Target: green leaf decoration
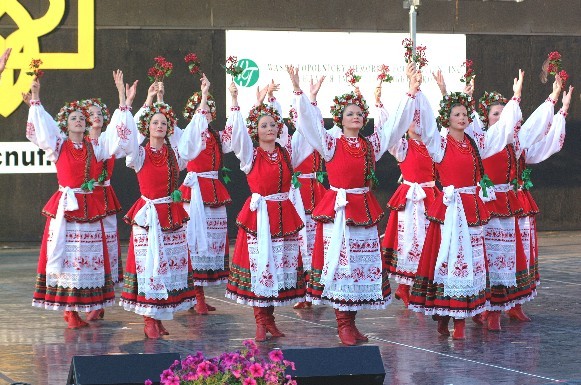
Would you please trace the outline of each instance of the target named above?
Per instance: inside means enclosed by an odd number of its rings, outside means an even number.
[[[316,174],[316,178],[318,182],[322,184],[324,182],[324,178],[327,176],[327,172],[319,171],[318,171],[314,174]]]
[[[295,189],[297,189],[301,187],[301,183],[298,179],[298,176],[302,174],[302,173],[297,171],[293,173],[291,181],[292,185]]]
[[[85,182],[81,185],[81,189],[85,191],[93,191],[94,189],[94,184],[97,182],[93,179],[90,180]]]
[[[371,180],[373,184],[375,187],[379,186],[379,181],[377,177],[376,176],[374,169],[371,169],[368,175],[366,176],[366,180]]]
[[[106,169],[103,169],[98,178],[98,182],[101,183],[105,182],[106,181],[108,177],[108,173]]]
[[[532,184],[531,177],[532,169],[528,168],[527,168],[522,172],[523,188],[525,190],[530,190],[533,186],[533,182]]]
[[[175,202],[181,202],[182,200],[182,195],[181,191],[176,189],[171,193],[171,197],[174,203]]]
[[[220,170],[220,172],[225,184],[227,184],[232,181],[231,180],[230,173],[232,170],[226,167],[222,167]]]
[[[488,197],[487,189],[488,187],[492,187],[495,185],[494,184],[486,174],[484,174],[479,183],[480,186],[482,190],[483,196],[484,197]]]

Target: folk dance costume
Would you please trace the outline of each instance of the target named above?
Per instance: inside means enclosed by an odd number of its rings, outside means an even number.
[[[390,276],[395,278],[399,285],[395,293],[395,297],[402,300],[407,308],[409,301],[409,292],[415,277],[429,222],[425,216],[426,211],[441,193],[435,185],[436,173],[434,164],[425,146],[421,141],[409,138],[401,138],[388,151],[397,159],[403,180],[387,204],[387,208],[391,210],[382,243],[382,256],[386,263]],[[419,124],[419,116],[417,111],[415,116],[416,124]]]
[[[180,170],[186,168],[188,159],[181,156],[176,147],[172,147],[168,137],[172,134],[176,119],[171,108],[163,103],[157,103],[145,109],[139,120],[139,129],[145,137],[149,136],[149,124],[154,114],[161,113],[168,119],[166,142],[158,151],[148,143],[140,147],[135,130],[128,134],[132,149],[127,154],[126,165],[135,170],[142,195],[123,218],[132,228],[124,278],[124,286],[120,302],[124,309],[145,316],[145,333],[148,338],[157,338],[168,333],[161,323],[162,320],[171,320],[176,312],[189,309],[196,303],[193,285],[193,274],[189,256],[184,225],[189,218],[181,203],[178,180]],[[199,146],[200,137],[192,136],[193,127],[206,117],[199,112],[180,138],[180,142],[187,141],[185,148],[191,151],[191,147]]]
[[[553,114],[553,104],[547,99],[521,127],[517,125],[513,134],[514,140],[501,151],[483,160],[484,169],[493,184],[495,198],[485,203],[491,217],[490,221],[484,225],[485,246],[490,287],[490,304],[487,316],[487,326],[489,330],[500,331],[500,311],[513,309],[511,314],[517,315],[523,320],[528,319],[521,309],[521,304],[534,298],[536,294],[534,283],[529,279],[528,266],[516,217],[522,213],[523,209],[515,189],[517,174],[517,160],[521,152],[542,138],[546,127],[551,125]],[[484,95],[480,100],[480,113],[486,125],[491,104],[506,104],[507,100],[495,91]],[[474,123],[466,132],[478,142],[484,142],[490,133],[475,114]],[[475,317],[476,323],[484,322]],[[498,124],[504,124],[500,120]]]
[[[445,138],[439,133],[428,102],[422,93],[418,93],[416,99],[420,110],[421,136],[436,166],[436,170],[443,187],[443,194],[429,207],[427,216],[430,221],[410,298],[410,309],[438,317],[438,331],[444,335],[449,335],[448,324],[450,317],[454,318],[454,339],[464,339],[465,318],[476,315],[486,310],[488,303],[487,267],[484,245],[484,226],[491,218],[482,199],[490,200],[495,192],[487,184],[481,183],[484,173],[481,159],[489,157],[499,152],[513,136],[513,130],[522,117],[517,100],[513,99],[505,107],[498,123],[489,128],[488,135],[479,143],[466,134],[460,143],[449,134]],[[451,111],[454,105],[462,105],[467,108],[469,118],[472,108],[470,96],[460,93],[451,93],[442,99],[439,121],[443,127],[448,127]]]
[[[111,184],[111,178],[113,174],[115,160],[125,155],[119,152],[110,158],[97,163],[100,171],[99,176],[95,183],[93,193],[103,201],[105,208],[106,216],[102,219],[105,232],[105,236],[111,269],[111,274],[113,282],[117,285],[122,285],[123,279],[123,270],[121,260],[121,253],[118,235],[117,216],[116,214],[121,211],[121,206],[119,201]],[[101,109],[103,118],[103,126],[106,127],[110,119],[110,114],[106,105],[102,103],[100,99],[94,98],[81,101],[81,104],[87,108],[94,106]],[[93,140],[93,144],[96,145],[98,141]],[[112,127],[114,130],[118,127]],[[102,312],[100,316],[102,319]]]
[[[245,305],[253,306],[257,326],[256,341],[265,341],[267,330],[273,337],[284,336],[277,328],[274,321],[274,307],[288,305],[302,300],[305,295],[305,285],[300,254],[299,231],[305,226],[289,197],[293,172],[289,153],[277,143],[272,154],[253,144],[253,140],[258,141],[258,121],[262,115],[272,116],[276,123],[280,134],[282,130],[282,120],[276,110],[266,105],[260,105],[251,110],[248,120],[248,130],[237,107],[232,107],[232,148],[240,163],[240,168],[246,175],[252,196],[247,199],[237,218],[238,233],[225,296]]]
[[[312,216],[317,225],[311,272],[307,296],[315,304],[328,303],[335,309],[340,340],[347,345],[354,345],[358,341],[367,341],[366,337],[359,332],[355,325],[356,312],[361,309],[384,309],[391,301],[391,293],[386,266],[382,262],[377,226],[384,213],[375,197],[370,191],[370,181],[374,179],[375,162],[401,137],[411,123],[414,111],[413,98],[407,96],[401,101],[396,112],[382,128],[367,138],[361,136],[350,138],[343,136],[340,129],[342,111],[350,104],[356,104],[363,112],[363,125],[367,117],[367,107],[364,100],[354,94],[346,94],[340,97],[339,105],[335,106],[337,127],[330,132],[340,133],[335,135],[326,131],[316,110],[301,91],[295,91],[295,104],[297,111],[297,128],[313,148],[319,152],[326,163],[330,189],[313,211]]]
[[[119,149],[128,146],[127,138],[118,136],[118,130],[123,131],[132,125],[132,118],[127,107],[122,107],[112,116],[111,128],[94,144],[85,138],[82,143],[74,143],[64,134],[69,114],[75,111],[80,111],[87,115],[85,109],[77,102],[72,102],[61,109],[58,116],[58,125],[44,109],[38,100],[32,100],[27,125],[27,138],[44,150],[49,160],[56,163],[59,190],[50,199],[41,212],[48,218],[43,237],[38,265],[36,282],[32,305],[51,310],[65,310],[65,319],[71,329],[88,325],[78,315],[78,311],[87,312],[114,305],[114,289],[102,219],[107,215],[103,202],[94,192],[94,185],[100,174],[99,162],[107,159]]]
[[[567,115],[567,111],[562,108],[554,117],[550,128],[547,127],[546,136],[540,141],[532,145],[527,149],[522,152],[519,158],[518,181],[518,196],[524,208],[523,212],[518,219],[522,240],[529,270],[530,281],[535,287],[540,285],[540,275],[538,269],[538,249],[536,219],[535,217],[540,211],[530,192],[532,185],[530,175],[531,169],[527,167],[530,164],[537,164],[547,159],[552,155],[560,151],[564,143],[566,134],[565,123],[565,119]],[[514,316],[509,313],[509,316]]]
[[[311,216],[314,209],[322,199],[327,190],[323,184],[325,173],[323,170],[324,162],[320,154],[311,147],[300,132],[296,131],[288,140],[285,146],[291,155],[291,163],[300,184],[299,190],[304,210],[304,218],[305,228],[298,233],[301,238],[301,254],[305,278],[305,282],[309,281],[316,228],[316,223]],[[294,305],[294,309],[302,309],[311,307],[311,302],[303,301]],[[281,111],[280,104],[273,98],[268,100],[277,111]],[[290,118],[296,128],[296,110],[291,108]],[[316,109],[321,122],[323,118],[316,102],[311,101],[311,103]],[[283,134],[281,138],[285,136],[283,128]]]
[[[232,201],[223,183],[218,179],[223,163],[223,155],[232,151],[230,146],[232,126],[231,119],[226,124],[226,129],[218,132],[211,128],[206,119],[192,120],[196,106],[200,104],[201,94],[196,92],[189,99],[183,116],[190,122],[193,137],[201,139],[188,152],[184,148],[182,155],[192,159],[187,165],[188,173],[181,187],[183,205],[190,218],[186,226],[187,239],[192,266],[197,303],[195,307],[198,314],[205,314],[216,309],[206,303],[203,286],[217,285],[227,282],[229,271],[229,245],[227,233],[227,220],[226,205]],[[215,101],[208,96],[208,106],[213,120],[216,115]]]

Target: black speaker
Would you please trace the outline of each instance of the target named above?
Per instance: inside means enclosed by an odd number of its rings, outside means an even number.
[[[345,385],[382,385],[385,377],[385,371],[378,346],[354,346],[352,347],[320,348],[294,348],[282,350],[284,359],[295,363],[296,371],[288,368],[285,374],[291,375],[296,380],[298,385],[318,385],[322,384]]]
[[[73,356],[68,378],[67,385],[143,385],[145,380],[150,379],[153,384],[159,385],[161,373],[172,365],[175,360],[180,360],[180,355],[176,353],[163,353],[159,354],[134,354],[112,355],[84,356]]]

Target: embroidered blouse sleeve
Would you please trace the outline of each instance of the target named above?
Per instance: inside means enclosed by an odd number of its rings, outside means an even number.
[[[189,123],[183,131],[180,138],[177,143],[177,148],[179,157],[187,161],[194,159],[206,148],[206,140],[208,133],[208,123],[204,113],[196,112]]]
[[[232,123],[233,117],[231,113],[227,120],[224,130],[220,131],[219,133],[222,146],[222,151],[224,154],[232,152],[232,148],[231,144],[232,140],[232,129],[233,125]]]
[[[140,144],[143,140],[144,136],[139,133],[137,127],[129,134],[128,138],[129,142],[127,147],[126,160],[126,166],[135,170],[136,174],[140,170],[143,165],[145,158],[145,150],[143,146],[140,146]],[[134,118],[134,123],[140,120]]]
[[[418,92],[416,95],[416,107],[420,112],[420,124],[421,138],[427,149],[432,159],[436,163],[440,163],[444,156],[447,143],[447,137],[440,135],[434,114],[429,102],[422,92]]]
[[[253,143],[238,107],[232,109],[232,133],[231,148],[235,155],[240,161],[240,170],[247,174],[251,171],[254,160],[254,148]]]
[[[521,110],[518,100],[512,99],[507,103],[502,112],[498,121],[487,129],[483,141],[475,141],[478,147],[482,159],[484,159],[494,155],[501,151],[507,144],[513,143],[514,139],[514,134],[518,129],[522,116]]]
[[[517,157],[519,156],[522,151],[530,148],[536,143],[542,140],[549,132],[553,123],[554,107],[554,102],[549,98],[538,107],[522,125],[520,129],[515,134],[515,149]]]
[[[299,95],[295,95],[293,103],[297,112],[297,131],[301,133],[306,141],[317,151],[319,152],[325,161],[330,161],[333,157],[336,146],[336,137],[325,130],[322,120],[320,120],[316,109],[303,92]]]
[[[375,107],[373,116],[374,118],[374,132],[376,132],[388,121],[389,117],[389,113],[383,104],[376,104]]]
[[[125,157],[127,153],[137,150],[130,147],[136,145],[131,141],[131,136],[137,132],[137,128],[133,117],[128,107],[125,107],[115,110],[108,125],[106,130],[99,136],[98,145],[95,149],[95,154],[98,161],[108,159],[114,156],[117,158]]]
[[[526,164],[536,164],[545,160],[562,149],[566,135],[565,122],[565,116],[560,110],[554,117],[552,127],[546,136],[540,141],[530,146],[526,151]]]
[[[391,147],[395,146],[408,129],[413,121],[416,106],[415,99],[406,94],[400,101],[394,113],[390,114],[386,122],[369,137],[368,138],[370,141],[374,148],[375,156],[377,162],[385,152]]]
[[[47,159],[53,162],[57,161],[63,144],[66,139],[66,137],[59,128],[55,121],[45,110],[39,101],[31,100],[31,102],[27,122],[27,131],[26,136],[30,141],[46,152]]]

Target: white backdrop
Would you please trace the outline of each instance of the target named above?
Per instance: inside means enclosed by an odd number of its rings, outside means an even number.
[[[354,88],[346,81],[345,72],[351,67],[355,68],[355,74],[361,76],[359,86],[369,106],[374,105],[374,90],[378,82],[379,67],[383,64],[388,65],[394,80],[390,83],[383,83],[382,101],[389,111],[408,89],[405,73],[404,50],[401,41],[410,35],[402,33],[364,33],[230,30],[226,32],[226,56],[237,56],[245,71],[237,80],[239,91],[239,104],[244,115],[250,109],[256,100],[256,86],[263,87],[272,80],[281,84],[281,90],[275,95],[283,107],[284,117],[288,117],[292,95],[292,86],[285,67],[288,64],[298,65],[302,91],[308,92],[310,80],[325,75],[326,77],[317,99],[324,117],[331,117],[329,107],[334,96],[348,92]],[[422,90],[428,97],[436,113],[441,95],[431,73],[439,68],[444,74],[449,91],[461,91],[465,85],[459,81],[465,70],[461,65],[465,61],[466,49],[466,36],[461,34],[417,34],[417,44],[426,46],[427,66],[423,68],[424,80]],[[228,112],[231,103],[228,90],[226,90]],[[226,88],[232,81],[231,76],[227,75]]]

